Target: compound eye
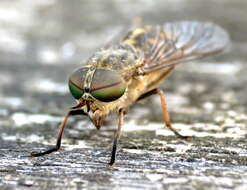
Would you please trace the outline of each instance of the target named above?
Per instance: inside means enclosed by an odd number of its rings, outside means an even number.
[[[121,97],[124,93],[126,89],[127,86],[121,75],[114,71],[103,69],[97,69],[94,74],[94,76],[91,85],[91,90],[90,94],[95,98],[100,101],[105,102],[110,102],[116,100]]]
[[[88,70],[88,68],[81,68],[77,70],[73,73],[72,74],[69,78],[69,89],[72,95],[75,99],[77,99],[81,98],[84,93],[83,87],[86,74]]]

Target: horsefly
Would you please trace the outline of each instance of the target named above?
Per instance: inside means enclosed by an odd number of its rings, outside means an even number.
[[[60,148],[62,136],[69,116],[76,115],[87,115],[98,130],[105,119],[110,113],[115,112],[118,114],[118,124],[113,143],[109,167],[114,167],[118,142],[120,137],[126,111],[129,106],[140,100],[156,94],[160,97],[160,101],[165,125],[180,138],[185,139],[191,138],[188,136],[184,136],[173,128],[168,114],[164,92],[158,87],[175,68],[178,64],[206,56],[215,54],[224,50],[227,46],[229,42],[229,37],[226,31],[218,25],[207,22],[185,21],[181,22],[167,23],[162,26],[146,26],[133,29],[129,31],[117,42],[94,53],[87,61],[85,65],[83,65],[72,74],[69,79],[69,88],[71,93],[76,100],[78,104],[69,110],[60,126],[55,147],[43,152],[30,154],[37,157],[56,151]]]

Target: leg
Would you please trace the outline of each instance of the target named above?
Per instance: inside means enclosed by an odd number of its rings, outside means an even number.
[[[167,108],[167,105],[165,100],[165,96],[163,91],[159,89],[156,89],[156,93],[159,94],[160,98],[160,100],[162,108],[163,114],[163,118],[165,122],[167,127],[172,131],[173,131],[175,135],[176,135],[180,138],[185,139],[187,140],[191,138],[190,136],[184,136],[182,135],[178,132],[172,127],[169,115]]]
[[[61,145],[61,141],[64,130],[65,126],[66,128],[67,121],[69,117],[69,116],[76,115],[85,115],[86,113],[82,110],[72,110],[68,112],[63,121],[60,125],[58,134],[57,139],[56,145],[53,148],[49,149],[46,151],[38,153],[31,153],[31,156],[36,157],[42,156],[53,152],[59,150],[59,149]]]
[[[151,96],[152,95],[157,94],[157,89],[152,89],[154,90],[149,91],[144,94],[143,94],[136,100],[139,101],[140,101],[146,98]]]
[[[117,146],[121,133],[123,123],[124,117],[124,110],[121,109],[119,112],[119,114],[118,127],[114,138],[112,150],[110,163],[109,164],[108,166],[110,167],[114,167],[115,160],[116,156]]]
[[[163,91],[159,89],[156,89],[152,90],[146,93],[141,96],[140,96],[138,100],[144,99],[145,98],[154,94],[158,94],[160,97],[161,107],[162,105],[163,118],[167,127],[172,131],[173,131],[175,135],[176,135],[180,138],[185,139],[187,140],[191,138],[190,136],[184,136],[182,135],[172,127],[169,115],[167,108],[167,105],[165,100],[165,96]]]

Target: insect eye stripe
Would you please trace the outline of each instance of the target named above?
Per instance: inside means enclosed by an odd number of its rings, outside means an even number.
[[[92,89],[92,92],[103,89],[108,88],[121,84],[123,82],[119,81],[121,82],[118,82],[107,85],[100,87]]]

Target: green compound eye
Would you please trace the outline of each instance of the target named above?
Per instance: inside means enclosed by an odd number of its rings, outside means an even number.
[[[69,82],[69,89],[72,95],[75,99],[79,99],[84,93],[84,91],[78,87],[76,86],[75,85],[75,84],[70,81]]]
[[[86,74],[88,70],[88,68],[81,68],[77,70],[73,73],[72,74],[69,78],[69,89],[72,95],[75,99],[77,99],[81,98],[84,93],[83,87]]]
[[[126,89],[127,85],[126,84],[120,75],[115,71],[108,70],[102,69],[97,69],[94,74],[93,79],[91,85],[91,90],[90,94],[95,98],[100,101],[105,102],[110,102],[116,100],[121,97],[124,93]]]

